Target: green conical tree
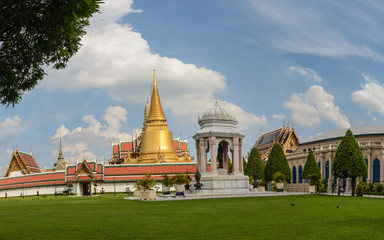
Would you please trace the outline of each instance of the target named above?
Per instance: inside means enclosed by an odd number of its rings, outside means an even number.
[[[345,135],[339,145],[335,154],[332,164],[332,174],[340,178],[346,177],[352,179],[352,197],[355,193],[356,177],[367,177],[367,166],[365,162],[364,158],[357,142],[351,130],[347,130]]]
[[[253,174],[257,169],[258,175],[260,179],[264,177],[264,169],[265,167],[263,161],[259,152],[258,148],[254,147],[255,148],[252,148],[249,158],[248,157],[248,162],[246,166],[244,174],[250,177],[254,175]]]
[[[246,163],[244,156],[243,158],[243,168],[245,172],[245,170],[247,165],[247,161]]]
[[[306,179],[317,180],[321,178],[321,174],[320,169],[317,163],[314,155],[312,151],[313,150],[310,150],[305,164],[304,169],[302,173],[303,178]]]
[[[273,179],[273,174],[274,174],[279,171],[285,175],[286,179],[287,180],[291,180],[291,171],[281,145],[279,143],[275,143],[272,149],[267,162],[266,167],[265,165],[264,176],[266,181],[272,181]]]

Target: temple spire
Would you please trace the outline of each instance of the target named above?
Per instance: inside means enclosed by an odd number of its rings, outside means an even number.
[[[153,87],[150,106],[147,122],[148,123],[150,123],[154,121],[159,121],[166,122],[166,119],[161,105],[160,98],[158,93],[156,77],[156,73],[154,69]]]
[[[62,140],[60,136],[60,142],[59,153],[58,160],[64,160],[63,154],[62,151]]]

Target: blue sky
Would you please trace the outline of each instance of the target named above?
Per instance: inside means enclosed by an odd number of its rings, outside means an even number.
[[[4,173],[16,144],[21,151],[32,152],[42,168],[51,168],[57,159],[59,138],[62,136],[65,159],[72,162],[86,157],[90,159],[97,157],[101,161],[110,159],[111,142],[129,139],[141,129],[143,118],[143,107],[148,97],[154,69],[156,69],[160,96],[169,125],[174,137],[189,138],[192,156],[196,154],[192,137],[198,129],[197,116],[212,106],[216,97],[226,109],[238,118],[240,130],[246,134],[244,152],[248,152],[261,128],[265,132],[281,127],[284,121],[293,123],[301,142],[320,133],[343,128],[382,124],[384,112],[383,64],[384,60],[383,40],[384,4],[380,1],[230,1],[226,0],[198,1],[175,0],[159,1],[146,1],[106,0],[101,9],[101,13],[93,16],[87,35],[82,39],[83,46],[75,57],[71,59],[66,69],[58,71],[46,67],[48,75],[35,90],[25,93],[22,102],[13,108],[1,107],[0,124],[0,172]]]

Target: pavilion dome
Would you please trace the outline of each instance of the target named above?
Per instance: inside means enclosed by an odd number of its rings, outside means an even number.
[[[237,124],[237,122],[236,118],[225,110],[224,107],[221,106],[217,99],[216,100],[214,106],[209,109],[206,111],[204,113],[200,118],[199,116],[199,120],[222,120],[235,121]]]

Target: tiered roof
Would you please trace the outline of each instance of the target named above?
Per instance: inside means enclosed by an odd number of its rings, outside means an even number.
[[[288,125],[286,128],[284,124],[283,127],[267,133],[263,134],[259,137],[253,147],[257,147],[261,155],[264,160],[268,159],[270,152],[272,148],[275,143],[279,143],[282,147],[285,154],[289,154],[294,152],[300,143],[300,142],[297,136],[293,127],[290,129]]]
[[[128,142],[124,141],[119,143],[120,144],[113,144],[112,147],[112,157],[109,161],[110,164],[135,163],[134,161],[130,162],[126,162],[131,158],[135,158],[134,154],[138,154],[139,150],[139,146],[140,141],[135,138],[132,142]],[[175,139],[173,139],[173,145],[177,155],[178,158],[189,156],[188,144],[188,140],[182,140],[179,138]]]
[[[13,154],[9,165],[6,173],[3,177],[8,177],[9,176],[11,172],[17,171],[21,171],[22,174],[25,174],[40,173],[42,172],[32,154],[28,154],[23,152],[20,152],[17,148],[16,150]]]

